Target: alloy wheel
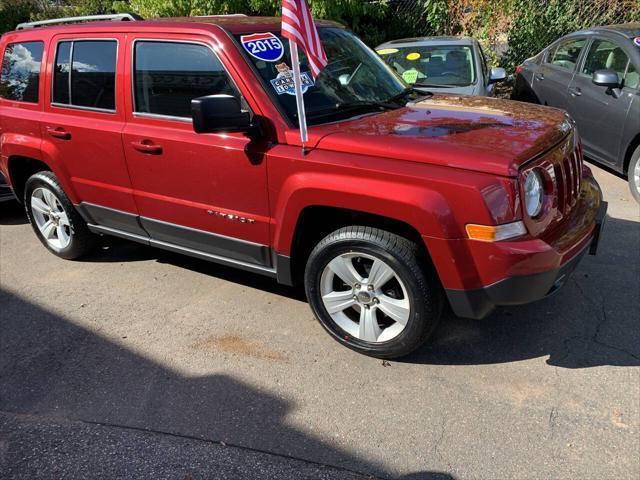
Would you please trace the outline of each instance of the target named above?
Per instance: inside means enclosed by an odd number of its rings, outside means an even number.
[[[405,328],[411,315],[411,303],[405,286],[398,274],[386,262],[369,254],[354,252],[338,255],[325,266],[320,281],[320,292],[324,306],[335,323],[351,337],[370,343],[382,343],[396,338]]]
[[[32,193],[30,203],[34,221],[39,230],[51,248],[57,251],[61,251],[68,247],[71,242],[71,237],[72,233],[68,215],[64,209],[60,201],[53,192],[46,188],[37,188]]]

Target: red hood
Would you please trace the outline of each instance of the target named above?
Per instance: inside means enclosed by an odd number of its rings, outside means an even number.
[[[522,164],[559,143],[569,132],[571,124],[562,110],[491,98],[444,95],[434,95],[431,99],[396,110],[327,125],[316,126],[309,129],[310,144],[322,149],[353,153],[440,165],[507,176],[516,176]],[[287,131],[287,138],[290,144],[300,144],[297,130]]]

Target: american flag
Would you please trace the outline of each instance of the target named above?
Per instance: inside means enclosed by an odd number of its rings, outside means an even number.
[[[297,44],[305,53],[308,59],[313,77],[316,78],[322,70],[328,63],[326,54],[320,40],[317,29],[314,23],[306,0],[283,0],[282,9],[282,36]]]

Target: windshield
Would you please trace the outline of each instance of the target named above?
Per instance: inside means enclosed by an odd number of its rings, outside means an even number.
[[[355,36],[342,28],[319,28],[319,34],[328,58],[328,64],[314,82],[306,56],[299,51],[303,81],[304,101],[309,125],[331,122],[362,114],[400,107],[420,95],[407,88],[407,84],[369,48]],[[237,36],[241,49],[257,70],[267,90],[293,124],[297,124],[297,112],[288,40],[273,32]]]
[[[407,83],[412,84],[439,86],[468,86],[475,83],[475,72],[472,47],[468,46],[449,45],[451,46],[408,46],[378,49],[378,54],[401,75]]]

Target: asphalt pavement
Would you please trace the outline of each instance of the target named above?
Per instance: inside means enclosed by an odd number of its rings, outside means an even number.
[[[58,260],[40,245],[17,204],[0,204],[0,479],[90,479],[104,478],[197,480],[201,479],[294,478],[324,479],[381,478],[428,479],[640,479],[640,207],[632,199],[625,181],[593,166],[610,206],[598,257],[586,257],[566,286],[555,296],[527,306],[501,309],[483,322],[446,317],[429,345],[402,361],[384,362],[359,355],[335,343],[314,319],[300,291],[280,286],[268,279],[116,239],[104,238],[101,250],[80,262]]]

